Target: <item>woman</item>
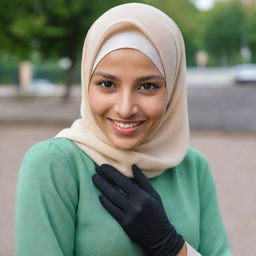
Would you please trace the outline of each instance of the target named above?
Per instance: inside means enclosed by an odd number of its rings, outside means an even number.
[[[37,144],[27,153],[22,163],[17,192],[16,233],[16,255],[158,255],[193,255],[222,256],[230,255],[226,236],[219,213],[214,185],[207,162],[201,154],[188,146],[189,137],[185,80],[186,67],[184,46],[182,36],[176,24],[167,16],[156,8],[144,4],[132,3],[114,7],[104,14],[93,24],[87,35],[84,46],[82,60],[82,88],[81,119],[75,121],[71,128],[63,130],[54,138]]]

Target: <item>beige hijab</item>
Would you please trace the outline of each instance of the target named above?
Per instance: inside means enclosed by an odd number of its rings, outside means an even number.
[[[76,120],[70,128],[60,131],[56,137],[62,137],[71,139],[89,156],[98,164],[108,163],[116,168],[128,177],[132,177],[131,165],[136,164],[141,168],[147,177],[154,177],[159,175],[166,169],[178,165],[183,159],[187,151],[189,138],[186,92],[186,66],[184,45],[183,38],[179,29],[175,23],[165,14],[159,10],[151,6],[138,3],[130,3],[117,6],[111,9],[98,18],[89,30],[84,43],[82,59],[82,88],[81,119]],[[113,146],[93,118],[88,102],[88,89],[93,65],[98,52],[101,46],[109,36],[120,31],[133,28],[137,29],[147,37],[155,47],[158,52],[162,62],[164,69],[169,102],[165,115],[159,122],[152,134],[147,139],[144,143],[131,150],[121,150]]]

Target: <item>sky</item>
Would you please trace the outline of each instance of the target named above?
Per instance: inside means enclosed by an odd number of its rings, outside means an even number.
[[[199,8],[201,10],[207,10],[211,8],[213,6],[214,0],[195,0],[195,3],[198,9]]]

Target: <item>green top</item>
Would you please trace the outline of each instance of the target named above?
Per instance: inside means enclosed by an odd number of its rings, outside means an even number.
[[[62,138],[54,138],[39,143],[32,147],[26,155],[21,166],[17,189],[16,214],[16,256],[73,256],[124,256],[131,255],[135,256],[144,255],[143,251],[128,237],[117,222],[102,206],[98,198],[100,191],[93,185],[91,177],[95,172],[95,163],[74,143],[70,140]],[[206,159],[198,152],[190,147],[184,159],[177,167],[168,169],[158,177],[151,178],[150,182],[160,195],[171,223],[189,244],[204,256],[227,256],[231,255],[217,204],[215,187]]]

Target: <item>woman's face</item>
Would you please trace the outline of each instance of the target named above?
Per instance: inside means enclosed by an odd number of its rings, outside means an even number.
[[[165,112],[167,104],[167,91],[164,78],[151,60],[140,51],[132,49],[118,49],[105,56],[97,65],[92,76],[89,86],[89,104],[94,117],[97,123],[112,144],[118,148],[129,150],[145,142],[158,122]]]

